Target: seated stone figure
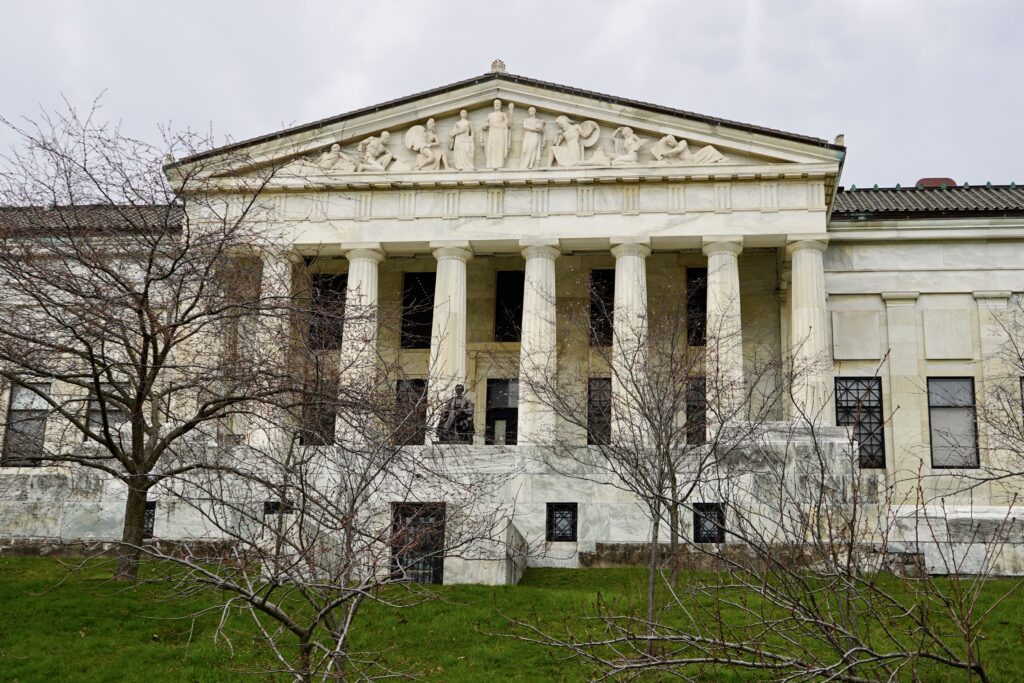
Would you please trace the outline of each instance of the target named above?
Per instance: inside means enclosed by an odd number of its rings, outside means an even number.
[[[447,400],[441,411],[437,427],[437,443],[450,444],[471,444],[473,437],[473,426],[474,404],[464,393],[464,385],[458,383],[455,387],[453,396]]]

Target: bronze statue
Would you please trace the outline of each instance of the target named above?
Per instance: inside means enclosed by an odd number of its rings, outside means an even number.
[[[456,384],[454,391],[454,396],[447,400],[441,412],[437,427],[438,437],[438,443],[472,443],[473,429],[474,403],[464,394],[465,389],[463,384]]]

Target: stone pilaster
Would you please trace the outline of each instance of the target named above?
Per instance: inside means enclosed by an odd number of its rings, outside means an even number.
[[[706,383],[709,412],[708,421],[719,423],[741,418],[742,405],[744,393],[743,374],[743,354],[738,256],[742,251],[742,242],[738,240],[705,241],[703,250],[708,259],[707,294],[707,333],[705,363]]]
[[[828,404],[832,393],[833,359],[828,343],[826,298],[823,255],[828,243],[817,238],[791,242],[786,249],[792,261],[792,280],[790,342],[791,355],[794,371],[794,410],[819,424],[834,424],[834,415]]]
[[[466,274],[467,262],[473,256],[467,243],[457,244],[433,244],[433,253],[437,261],[437,269],[430,353],[428,392],[430,407],[435,408],[452,395],[456,384],[465,384],[467,377],[466,331],[467,313],[467,295]],[[427,418],[433,420],[433,414]]]
[[[556,328],[556,280],[555,261],[560,254],[556,247],[548,245],[530,245],[521,250],[526,262],[524,284],[518,415],[518,444],[523,445],[538,445],[555,432],[555,413],[551,408],[551,391],[555,388],[557,343]]]

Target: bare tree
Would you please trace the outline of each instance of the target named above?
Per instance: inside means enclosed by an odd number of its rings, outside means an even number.
[[[50,421],[45,438],[33,432],[40,420],[20,421],[24,413],[13,410],[6,425],[5,457],[12,464],[68,464],[77,473],[102,473],[125,485],[124,521],[116,577],[136,577],[148,492],[159,483],[201,467],[218,466],[217,443],[233,416],[251,412],[256,402],[274,399],[288,387],[266,351],[232,355],[223,340],[242,324],[280,330],[275,321],[287,316],[291,302],[275,293],[281,288],[260,289],[261,257],[270,241],[254,227],[265,210],[261,194],[276,170],[270,166],[249,176],[231,201],[199,191],[212,169],[199,162],[180,174],[172,188],[161,167],[170,155],[191,153],[210,144],[207,138],[190,134],[167,134],[161,147],[133,139],[99,118],[98,106],[82,115],[69,106],[64,112],[44,113],[38,121],[2,122],[20,137],[21,145],[3,157],[0,181],[0,273],[0,290],[5,295],[0,320],[0,375],[19,400],[39,408]],[[233,158],[216,162],[230,165],[244,160]]]
[[[212,589],[223,611],[219,633],[229,638],[237,615],[254,624],[261,643],[276,664],[267,669],[299,681],[393,678],[403,673],[382,664],[380,653],[352,651],[349,635],[366,601],[397,609],[438,597],[436,592],[423,590],[421,584],[441,582],[443,573],[472,565],[475,579],[493,581],[522,570],[522,550],[498,496],[509,474],[487,472],[464,445],[424,445],[424,435],[436,435],[427,420],[426,394],[396,397],[393,387],[401,369],[376,352],[378,311],[353,310],[351,296],[345,311],[338,306],[315,309],[316,323],[301,326],[319,334],[344,331],[344,348],[325,350],[315,337],[306,336],[292,368],[306,389],[266,423],[277,435],[259,446],[238,449],[231,467],[190,472],[180,494],[226,544],[211,555],[208,544],[185,544],[187,552],[148,551],[178,568],[168,576],[187,593],[203,587]]]

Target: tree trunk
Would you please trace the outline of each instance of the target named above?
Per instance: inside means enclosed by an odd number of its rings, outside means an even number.
[[[670,507],[670,584],[674,590],[678,587],[678,579],[680,568],[680,547],[679,540],[681,536],[680,530],[679,509],[679,504],[675,500],[675,492],[673,489],[673,501]]]
[[[653,654],[654,644],[653,640],[655,616],[655,593],[659,560],[659,547],[660,505],[656,502],[652,509],[653,517],[652,524],[647,593],[647,619],[648,625],[647,632],[649,637],[647,649],[648,655]]]
[[[140,481],[132,480],[129,484],[125,508],[124,521],[121,542],[118,552],[118,560],[114,575],[114,579],[132,581],[137,579],[141,552],[139,548],[143,541],[145,515],[148,491],[148,486]]]

